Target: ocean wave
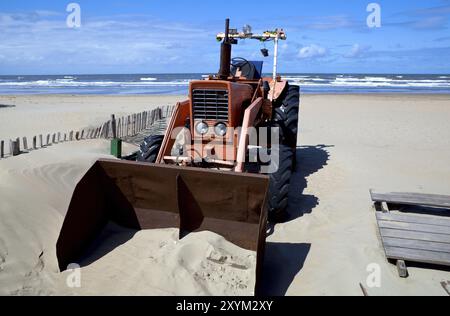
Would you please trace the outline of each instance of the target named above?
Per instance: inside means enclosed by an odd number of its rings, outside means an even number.
[[[288,80],[294,84],[302,86],[329,87],[360,87],[375,88],[379,87],[384,88],[406,88],[410,87],[421,88],[450,88],[450,80],[444,80],[443,78],[437,79],[419,79],[413,78],[407,79],[402,76],[395,76],[395,78],[391,78],[383,76],[378,77],[370,76],[359,77],[351,76],[338,75],[336,76],[328,76],[328,79],[324,78],[317,78],[317,76],[312,76],[308,77],[304,76],[284,76],[283,79]]]
[[[101,87],[134,87],[157,86],[188,86],[190,80],[171,81],[161,82],[152,81],[134,82],[125,82],[103,81],[92,82],[84,81],[75,81],[68,79],[58,79],[54,80],[42,80],[22,82],[0,82],[0,86],[5,86],[36,87]]]
[[[141,75],[95,75],[41,76],[6,76],[0,77],[0,92],[5,93],[33,93],[39,92],[52,93],[61,93],[68,91],[75,93],[163,93],[186,91],[189,84],[192,80],[198,80],[202,77],[206,78],[210,75],[190,74],[155,74]],[[405,75],[341,74],[288,74],[281,77],[293,85],[304,86],[306,91],[343,91],[347,92],[358,91],[394,91],[414,92],[418,91],[434,93],[450,91],[450,76],[444,75]]]

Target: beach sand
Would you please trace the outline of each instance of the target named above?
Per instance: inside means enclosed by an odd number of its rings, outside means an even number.
[[[450,279],[449,270],[409,267],[409,279],[399,279],[395,265],[387,263],[379,241],[374,212],[371,205],[369,189],[384,191],[409,191],[450,195],[450,97],[446,95],[302,95],[297,172],[293,176],[289,209],[292,219],[286,223],[275,225],[267,239],[263,286],[265,294],[282,295],[362,295],[359,282],[366,286],[369,295],[446,295],[439,282]],[[0,295],[105,295],[109,294],[186,295],[252,295],[254,253],[238,248],[217,235],[207,232],[192,234],[179,242],[176,229],[134,232],[109,225],[99,247],[93,250],[81,264],[82,288],[70,288],[65,285],[70,272],[58,273],[55,243],[75,185],[96,159],[109,156],[109,142],[100,139],[59,144],[16,157],[0,160]],[[71,130],[98,124],[108,119],[110,114],[128,114],[183,100],[183,96],[0,96],[0,104],[12,104],[16,107],[0,108],[0,140],[50,132]],[[368,266],[378,264],[381,270],[380,288],[367,288]],[[130,152],[136,147],[126,144],[124,152]],[[247,269],[235,269],[233,262],[239,264]]]

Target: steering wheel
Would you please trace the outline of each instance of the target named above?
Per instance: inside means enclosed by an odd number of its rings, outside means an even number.
[[[251,71],[252,65],[249,61],[241,57],[236,57],[231,60],[232,71],[233,75],[235,75],[238,68],[240,68],[242,72],[243,71],[245,70],[244,66],[248,65],[247,69],[246,67],[246,72],[241,74],[241,76],[246,77],[248,77],[249,76]]]

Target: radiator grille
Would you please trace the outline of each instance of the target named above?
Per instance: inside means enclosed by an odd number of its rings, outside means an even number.
[[[229,120],[228,113],[228,103],[229,105],[228,90],[204,89],[194,89],[193,92],[193,115],[195,120],[216,120],[223,121],[227,122]]]

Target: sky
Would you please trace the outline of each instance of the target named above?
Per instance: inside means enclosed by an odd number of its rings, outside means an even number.
[[[282,27],[287,33],[287,40],[280,45],[279,70],[284,73],[401,73],[450,74],[450,0],[316,0],[312,1],[294,0],[245,0],[212,1],[208,0],[84,0],[73,1],[57,0],[0,0],[0,75],[53,74],[191,73],[212,73],[218,70],[220,45],[215,38],[216,33],[223,31],[225,18],[230,17],[232,27],[240,29],[247,24],[251,25],[255,33]],[[233,56],[240,56],[252,60],[265,60],[265,71],[271,71],[272,57],[263,58],[260,52],[264,45],[257,41],[246,40],[233,47]],[[69,14],[66,9],[70,2],[77,2],[81,10],[81,27],[69,27],[66,22]],[[368,13],[367,6],[371,3],[377,3],[381,10],[381,26],[370,28],[367,23]],[[267,43],[266,48],[273,53],[273,43]]]

